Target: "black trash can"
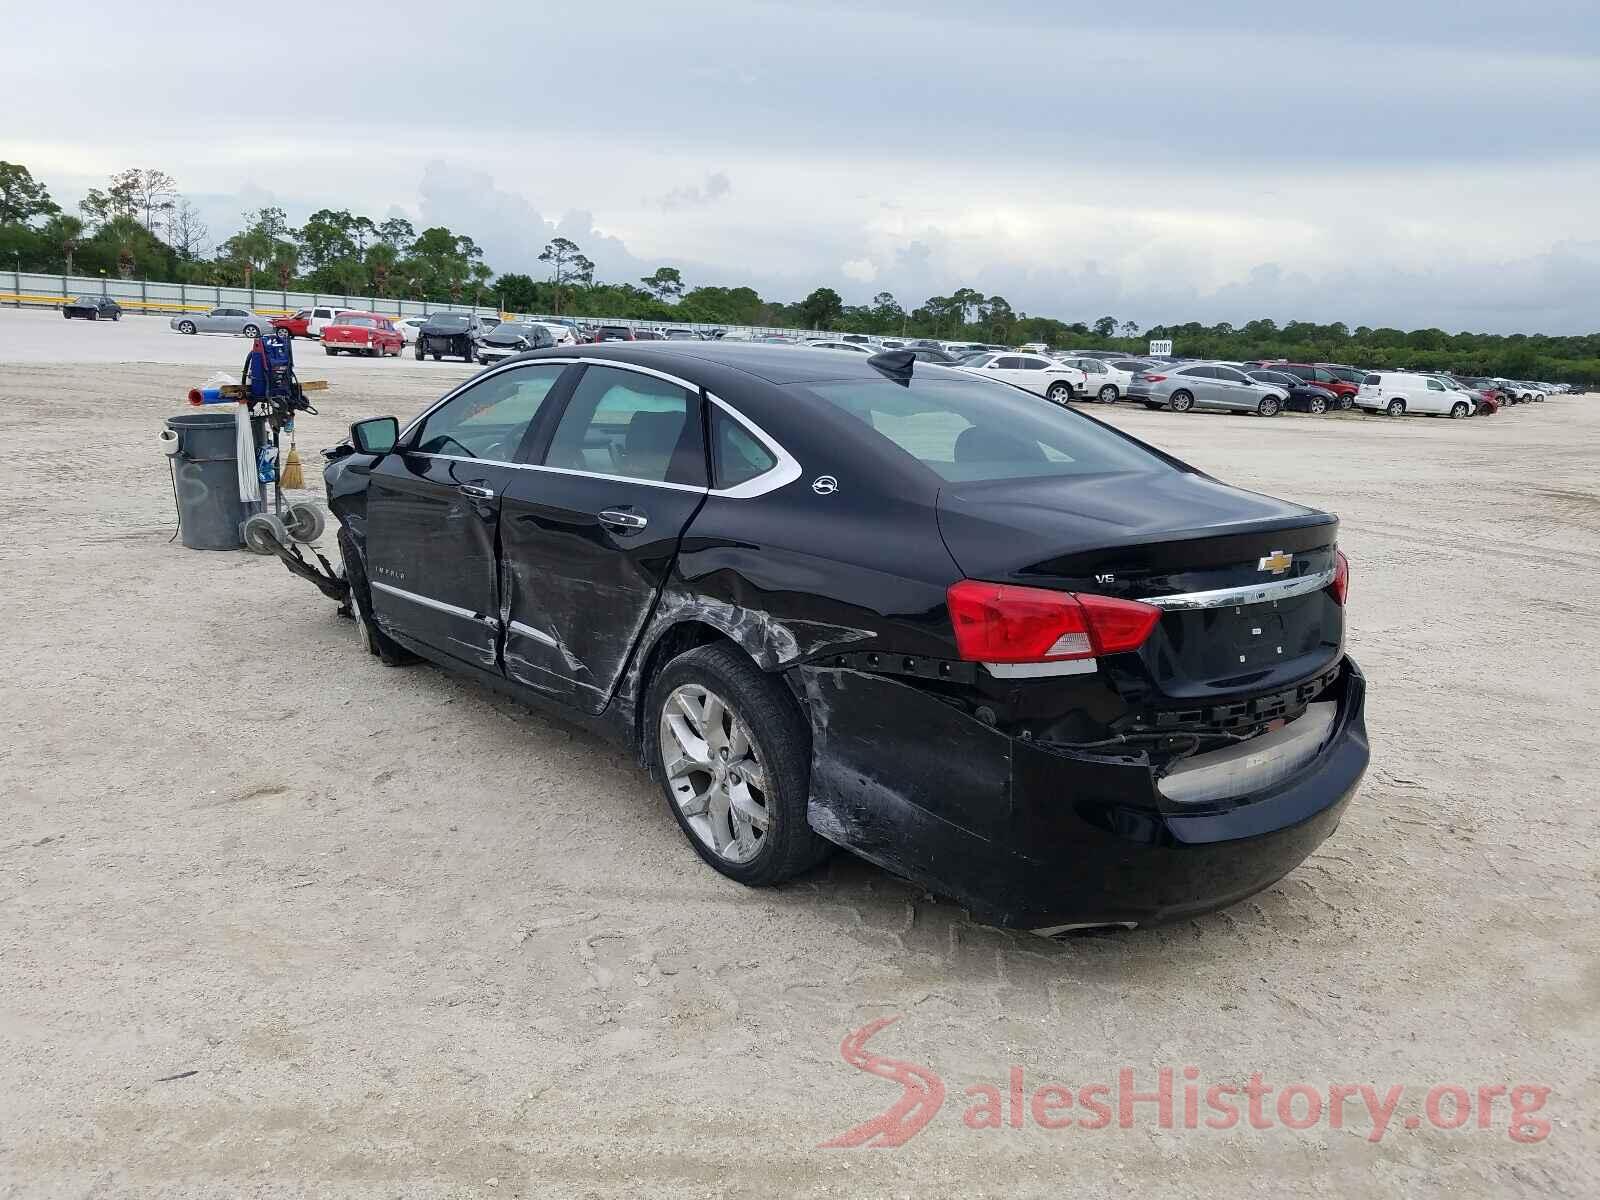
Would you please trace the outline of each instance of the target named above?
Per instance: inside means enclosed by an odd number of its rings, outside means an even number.
[[[234,409],[230,406],[225,412],[205,411],[178,414],[165,423],[179,438],[178,452],[172,456],[182,542],[185,547],[206,550],[232,550],[242,547],[241,529],[246,513],[239,496]]]

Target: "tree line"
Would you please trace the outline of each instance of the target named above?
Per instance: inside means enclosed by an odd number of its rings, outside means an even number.
[[[906,306],[885,290],[863,305],[846,304],[834,288],[820,287],[793,303],[764,299],[752,287],[688,286],[678,267],[664,266],[635,281],[598,281],[595,265],[573,240],[556,236],[539,256],[543,279],[523,272],[495,273],[472,238],[440,225],[418,230],[404,217],[379,220],[343,209],[319,209],[296,229],[278,207],[242,213],[240,231],[218,242],[172,176],[158,169],[129,168],[88,192],[75,213],[64,212],[25,165],[0,161],[0,266],[30,271],[371,296],[445,303],[493,303],[509,311],[929,337],[1010,345],[1039,342],[1059,347],[1145,350],[1143,338],[1171,339],[1180,353],[1240,361],[1257,358],[1346,362],[1361,366],[1434,369],[1600,384],[1600,334],[1568,337],[1450,333],[1434,328],[1407,331],[1298,321],[1162,325],[1147,328],[1107,315],[1091,321],[1065,321],[1018,311],[1004,298],[965,287]]]

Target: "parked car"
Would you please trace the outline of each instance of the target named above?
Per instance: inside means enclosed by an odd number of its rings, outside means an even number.
[[[844,351],[867,355],[875,354],[879,348],[863,343],[859,343],[840,340],[816,339],[807,340],[805,345],[810,348]]]
[[[546,320],[534,322],[541,325],[550,334],[554,345],[558,346],[578,344],[578,340],[575,326],[571,324]]]
[[[1065,404],[1083,395],[1087,377],[1081,369],[1058,363],[1042,356],[1011,354],[994,354],[986,351],[963,358],[956,369],[978,373],[988,378],[1010,383],[1042,396],[1058,404]]]
[[[1423,372],[1429,377],[1438,379],[1448,390],[1466,398],[1472,406],[1468,415],[1490,415],[1498,410],[1498,405],[1489,408],[1484,393],[1469,387],[1448,374],[1432,372]]]
[[[1169,408],[1180,413],[1198,410],[1252,412],[1268,417],[1277,416],[1282,410],[1285,397],[1284,389],[1251,379],[1241,370],[1224,362],[1188,364],[1168,369],[1155,368],[1134,377],[1128,396],[1151,409]]]
[[[115,300],[108,296],[80,295],[64,302],[61,307],[62,316],[66,319],[80,318],[92,321],[102,319],[119,321],[123,310]]]
[[[1491,378],[1484,377],[1469,377],[1456,375],[1451,377],[1457,384],[1465,388],[1475,396],[1482,406],[1481,411],[1491,415],[1510,400]]]
[[[1531,382],[1502,379],[1496,379],[1499,385],[1515,397],[1517,403],[1529,403],[1543,400],[1546,394]]]
[[[1309,383],[1315,384],[1334,392],[1339,399],[1339,407],[1346,410],[1353,406],[1359,385],[1341,377],[1329,368],[1312,364],[1273,361],[1261,364],[1264,368],[1291,374]]]
[[[1318,363],[1314,365],[1330,372],[1340,379],[1358,388],[1368,372],[1364,369],[1352,367],[1347,365],[1330,363]],[[1343,407],[1349,408],[1351,404],[1344,404]],[[1351,398],[1353,404],[1353,394]]]
[[[392,322],[407,346],[412,344],[421,328],[428,320],[427,316],[399,318]]]
[[[418,332],[415,342],[414,356],[419,361],[430,355],[436,361],[446,357],[459,358],[470,363],[474,361],[477,340],[485,332],[482,322],[474,313],[434,313],[429,316]]]
[[[299,310],[290,316],[272,318],[270,324],[273,329],[288,332],[291,337],[319,338],[323,329],[342,313],[355,310],[332,306],[320,305]]]
[[[404,339],[389,318],[375,313],[348,310],[342,312],[330,323],[322,328],[322,341],[326,355],[332,356],[342,352],[373,357],[399,356],[404,348]]]
[[[694,330],[675,328],[664,330],[664,335],[668,340],[685,341],[700,340],[700,336]]]
[[[168,322],[171,328],[185,334],[208,333],[227,333],[253,338],[272,328],[270,321],[245,308],[225,305],[214,308],[203,314],[183,314],[174,317]]]
[[[1280,390],[1284,396],[1284,407],[1289,410],[1305,412],[1315,415],[1322,415],[1330,409],[1339,407],[1339,400],[1334,392],[1318,384],[1310,383],[1296,376],[1283,372],[1266,369],[1248,370],[1244,373],[1252,380]]]
[[[592,338],[592,344],[598,344],[610,341],[638,341],[635,330],[625,325],[603,325],[596,328]]]
[[[1055,360],[1065,365],[1077,368],[1085,374],[1084,394],[1094,396],[1103,403],[1115,403],[1127,393],[1135,374],[1145,369],[1147,364],[1139,363],[1127,368],[1116,362],[1087,356],[1068,356]]]
[[[915,361],[932,364],[952,366],[960,364],[960,359],[942,350],[921,346],[908,346],[903,349],[912,355]]]
[[[1370,373],[1365,377],[1356,401],[1357,406],[1367,411],[1382,412],[1393,418],[1413,413],[1432,415],[1447,415],[1459,419],[1469,416],[1473,406],[1471,400],[1459,391],[1448,388],[1440,379],[1418,373],[1382,371]]]
[[[636,329],[634,332],[634,340],[639,341],[661,341],[668,340],[662,331],[651,329]]]
[[[324,473],[352,600],[369,651],[393,666],[421,657],[635,749],[692,850],[711,868],[744,885],[774,885],[812,868],[839,845],[966,907],[980,920],[1053,934],[1078,925],[1175,920],[1234,903],[1281,879],[1336,829],[1368,766],[1363,676],[1344,648],[1349,570],[1333,515],[1228,485],[1129,436],[974,373],[857,355],[808,356],[773,347],[661,343],[534,352],[478,374],[402,425],[392,416],[356,422]]]
[[[529,350],[554,347],[555,341],[546,325],[536,322],[513,322],[502,323],[484,335],[477,343],[477,361],[484,365],[491,365],[513,355]]]

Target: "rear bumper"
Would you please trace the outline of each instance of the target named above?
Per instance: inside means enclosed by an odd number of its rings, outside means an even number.
[[[979,919],[998,925],[1043,930],[1072,925],[1171,921],[1229,905],[1271,885],[1298,865],[1333,832],[1360,783],[1370,757],[1364,723],[1365,680],[1352,660],[1346,659],[1336,687],[1338,711],[1327,741],[1311,761],[1284,781],[1255,795],[1187,811],[1158,796],[1149,767],[1131,758],[1070,754],[1011,738],[917,689],[890,679],[842,671],[804,669],[813,719],[813,784],[809,815],[817,832],[886,868],[960,901]]]

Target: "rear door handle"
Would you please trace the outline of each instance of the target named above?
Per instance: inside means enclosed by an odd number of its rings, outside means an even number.
[[[494,499],[496,494],[492,488],[473,484],[458,484],[458,492],[466,496],[478,499]]]
[[[608,509],[597,513],[598,519],[602,524],[628,531],[635,531],[644,529],[648,523],[647,517],[636,512],[614,509]]]

